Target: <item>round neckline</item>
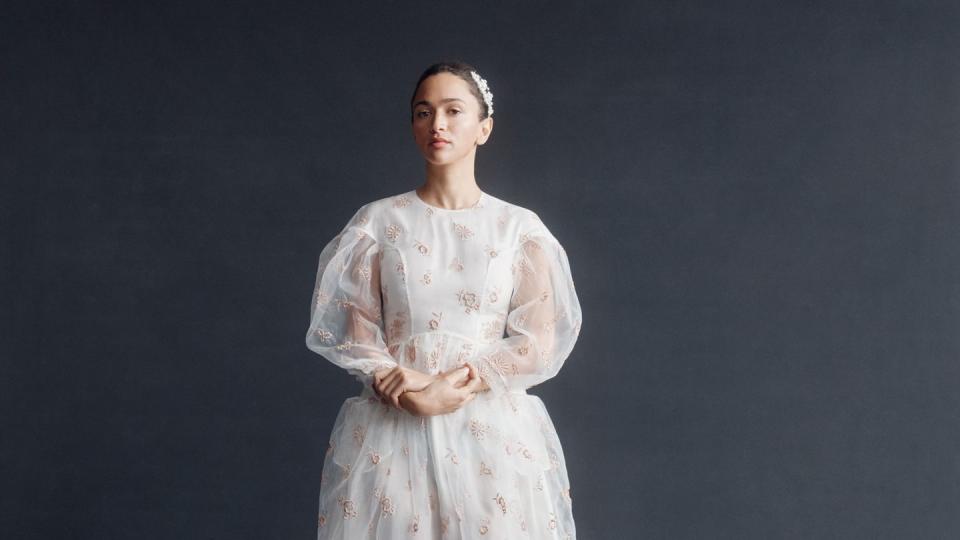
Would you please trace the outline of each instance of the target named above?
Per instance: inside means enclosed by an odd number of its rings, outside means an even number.
[[[480,195],[476,202],[469,206],[463,208],[451,209],[435,206],[426,202],[421,198],[414,188],[411,192],[413,198],[422,205],[435,211],[446,212],[463,212],[473,210],[480,208],[487,197],[487,194],[482,190],[480,190]]]

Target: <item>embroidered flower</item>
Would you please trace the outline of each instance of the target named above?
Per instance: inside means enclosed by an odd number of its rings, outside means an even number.
[[[411,199],[404,195],[400,195],[395,197],[393,201],[393,206],[396,208],[403,208],[411,204]]]
[[[485,462],[481,461],[480,466],[480,475],[488,475],[492,476],[493,475],[492,471],[488,465]]]
[[[315,333],[323,343],[329,344],[334,341],[334,337],[333,333],[327,330],[318,328]]]
[[[431,275],[431,271],[427,271],[423,276],[420,281],[425,285],[427,285],[431,284],[432,280]]]
[[[418,513],[417,515],[415,515],[409,527],[409,532],[414,533],[418,532],[419,530],[419,521],[420,517]]]
[[[392,242],[396,242],[402,232],[402,228],[398,225],[394,224],[390,224],[386,229],[386,237]]]
[[[496,496],[493,499],[499,506],[503,514],[507,514],[507,504],[505,498],[498,492]]]
[[[370,281],[372,275],[371,272],[371,267],[368,265],[362,263],[357,265],[356,270],[357,274],[363,279],[367,281]]]
[[[444,458],[449,458],[453,464],[459,464],[459,459],[457,455],[452,449],[448,447],[447,449],[447,453]]]
[[[498,251],[488,245],[487,244],[484,248],[487,254],[490,258],[494,258],[498,256]]]
[[[322,306],[327,304],[330,300],[329,294],[323,291],[318,290],[316,297],[316,306]]]
[[[365,430],[363,426],[357,425],[354,429],[353,433],[353,437],[355,441],[358,446],[362,446],[364,442],[365,436]]]
[[[487,321],[482,326],[482,330],[481,330],[483,339],[490,341],[498,339],[502,337],[504,328],[502,318],[497,320]]]
[[[327,522],[327,517],[323,514],[319,514],[318,519],[318,527],[324,527]]]
[[[472,230],[465,226],[465,225],[453,222],[454,229],[457,234],[461,240],[465,240],[471,237],[473,234]]]
[[[479,441],[483,441],[489,429],[489,425],[483,423],[476,419],[472,419],[470,423],[470,433]]]
[[[465,312],[469,315],[472,311],[479,310],[480,305],[478,295],[474,292],[461,290],[457,293],[459,302],[465,308]]]
[[[453,258],[453,259],[449,266],[450,269],[457,272],[461,272],[464,268],[464,264],[459,256],[458,256]]]
[[[486,535],[489,530],[489,519],[485,518],[480,521],[479,531],[481,535]]]
[[[343,498],[343,496],[338,496],[338,503],[342,508],[344,518],[350,518],[357,517],[358,514],[356,510],[354,502],[352,500]]]
[[[395,511],[395,506],[392,501],[388,496],[382,495],[379,500],[381,507],[381,515],[384,516],[393,515]]]
[[[418,240],[415,240],[415,246],[419,253],[420,253],[424,255],[429,255],[430,251],[430,250],[429,246],[423,243]]]
[[[432,313],[435,317],[428,322],[428,326],[430,330],[438,330],[439,326],[442,319],[442,312],[438,313],[434,312],[436,313]]]
[[[381,458],[380,454],[374,451],[370,451],[369,454],[372,463],[375,464],[379,464]]]

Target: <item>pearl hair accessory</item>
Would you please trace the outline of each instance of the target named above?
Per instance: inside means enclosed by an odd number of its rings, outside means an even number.
[[[482,95],[488,111],[488,116],[492,116],[493,112],[493,96],[488,87],[486,80],[480,77],[475,71],[471,70],[471,74],[477,85]]]

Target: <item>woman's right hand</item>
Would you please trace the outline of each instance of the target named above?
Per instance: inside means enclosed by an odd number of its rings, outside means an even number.
[[[383,401],[391,403],[396,407],[400,407],[399,396],[405,392],[422,390],[435,380],[436,376],[401,366],[397,366],[386,370],[379,371],[374,374],[373,388]]]

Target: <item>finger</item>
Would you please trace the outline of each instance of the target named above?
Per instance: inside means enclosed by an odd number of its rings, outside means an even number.
[[[471,379],[468,383],[464,385],[464,388],[468,390],[472,393],[479,391],[482,387],[482,380],[478,377],[474,377],[476,378]]]
[[[398,390],[403,387],[403,381],[399,379],[393,379],[384,389],[383,393],[385,397],[392,399],[394,395],[398,395],[400,393]]]
[[[405,391],[403,387],[399,387],[394,393],[392,393],[390,397],[391,401],[395,407],[400,408],[399,398],[401,394]]]
[[[469,373],[465,366],[456,369],[448,373],[445,377],[451,384],[458,387],[461,382],[466,380]]]
[[[384,377],[379,386],[381,394],[388,394],[387,389],[389,389],[401,375],[397,368],[395,368]]]

